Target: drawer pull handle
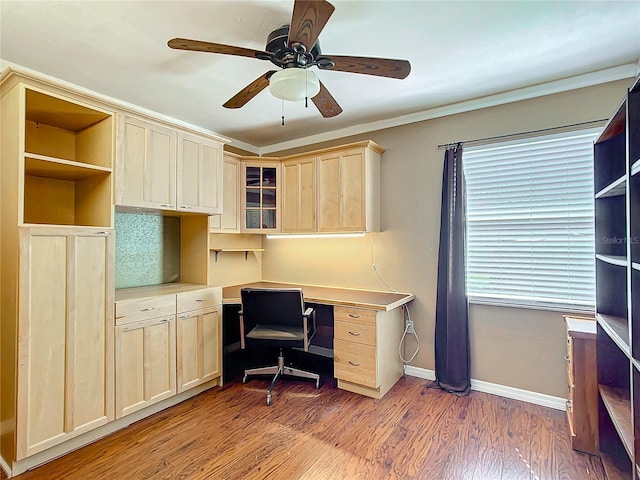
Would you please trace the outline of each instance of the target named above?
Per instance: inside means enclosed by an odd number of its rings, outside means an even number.
[[[118,319],[125,318],[126,315],[118,315],[120,316],[116,316],[115,319]]]
[[[357,366],[356,367],[360,366],[360,363],[351,361],[348,361],[349,364],[353,366]]]
[[[180,208],[183,209],[193,209],[193,206],[187,205],[181,205]]]
[[[565,361],[569,362],[570,360],[570,359],[569,355],[565,355],[564,357]]]
[[[173,205],[169,204],[160,204],[161,207],[169,208],[173,208]]]
[[[151,307],[147,307],[147,308],[140,309],[141,312],[150,311],[151,311],[155,308]]]
[[[353,336],[360,336],[360,334],[361,333],[357,332],[348,331],[349,334]]]
[[[103,231],[98,231],[100,232],[94,232],[94,235],[103,236],[108,236],[107,232]]]
[[[354,318],[360,318],[360,315],[356,314],[354,314],[350,313],[349,316],[349,317]]]
[[[203,302],[207,299],[202,298],[204,299],[195,299],[196,302]]]

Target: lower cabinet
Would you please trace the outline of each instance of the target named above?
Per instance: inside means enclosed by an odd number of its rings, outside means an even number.
[[[107,265],[113,254],[114,242],[113,232],[88,228],[46,227],[34,227],[21,229],[20,248],[20,314],[19,321],[16,422],[16,459],[20,460],[105,424],[113,419],[113,296],[113,277]]]
[[[350,391],[375,398],[381,398],[397,381],[402,376],[403,366],[397,352],[403,329],[403,316],[401,307],[388,311],[378,311],[336,305],[334,309],[334,375],[338,380],[338,387]]]
[[[175,314],[165,317],[146,320],[116,327],[116,403],[116,417],[120,418],[176,394],[176,349]]]
[[[221,376],[221,312],[219,306],[177,314],[177,380],[179,393]]]
[[[116,382],[115,408],[117,419],[194,387],[218,379],[220,385],[222,360],[221,329],[221,288],[190,284],[170,284],[119,290],[116,292],[115,315],[115,372]]]

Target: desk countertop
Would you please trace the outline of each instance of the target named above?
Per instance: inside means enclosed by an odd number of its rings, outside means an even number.
[[[407,303],[415,298],[415,294],[363,290],[321,286],[290,284],[263,281],[239,285],[224,287],[222,293],[224,303],[229,304],[240,303],[241,299],[240,292],[241,288],[302,288],[305,301],[323,304],[351,306],[376,310],[389,311]]]

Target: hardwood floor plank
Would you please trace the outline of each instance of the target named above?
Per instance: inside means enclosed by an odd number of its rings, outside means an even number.
[[[562,412],[478,392],[462,398],[428,387],[424,380],[406,376],[380,401],[336,389],[329,381],[317,391],[311,382],[283,382],[277,385],[272,406],[266,406],[265,393],[269,381],[255,380],[245,384],[235,380],[220,388],[215,388],[136,423],[99,441],[17,477],[21,480],[82,480],[105,479],[148,480],[246,480],[326,480],[389,480],[493,480],[534,479],[603,480],[604,475],[599,458],[572,451],[565,417]]]

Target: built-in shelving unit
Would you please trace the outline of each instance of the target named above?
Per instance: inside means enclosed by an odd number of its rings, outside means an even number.
[[[44,224],[109,227],[113,226],[111,177],[113,160],[113,114],[28,88],[25,92],[24,197],[23,224]]]
[[[640,231],[640,161],[640,80],[637,80],[618,109],[594,144],[594,159],[596,286],[597,353],[599,393],[598,410],[600,455],[609,479],[640,479],[640,336],[640,270],[636,267],[640,261],[639,235]]]

